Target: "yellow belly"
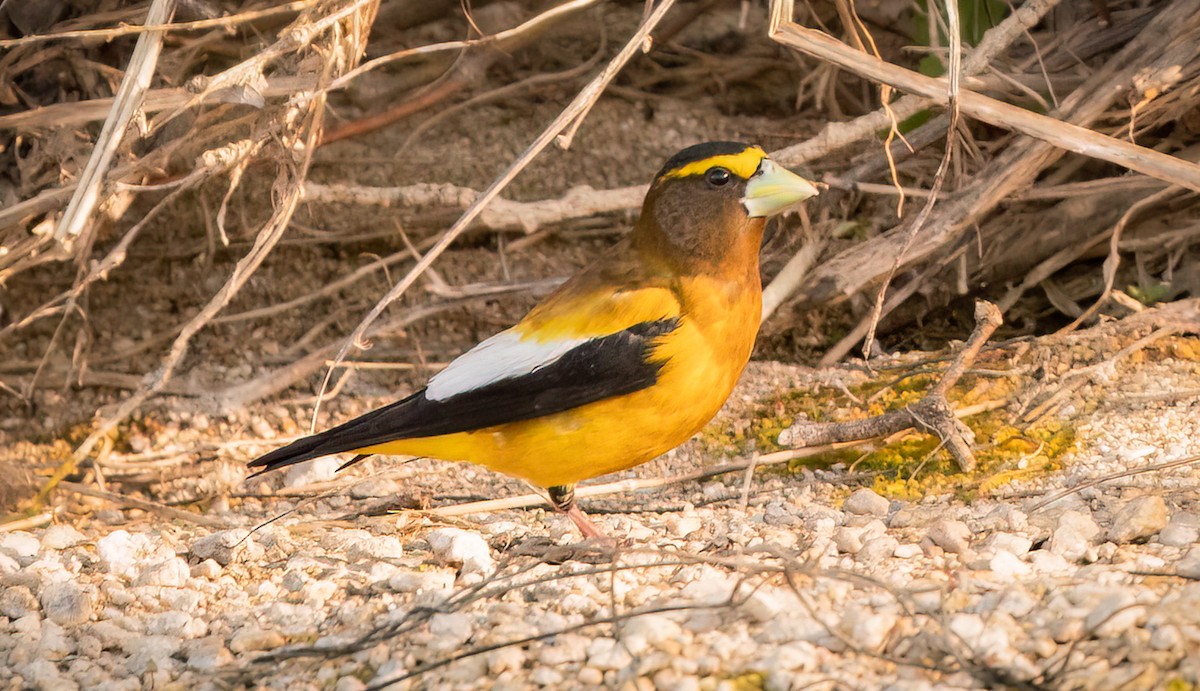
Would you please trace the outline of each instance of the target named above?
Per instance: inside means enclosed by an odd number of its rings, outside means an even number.
[[[364,453],[424,456],[445,460],[473,462],[545,487],[567,484],[640,465],[685,442],[715,416],[733,389],[747,361],[754,342],[761,309],[759,291],[705,290],[698,292],[704,299],[694,301],[678,327],[655,349],[655,359],[667,358],[656,384],[647,389],[532,420],[442,436],[401,440],[359,450]]]

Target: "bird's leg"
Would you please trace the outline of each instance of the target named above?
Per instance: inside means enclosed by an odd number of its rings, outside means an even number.
[[[609,540],[608,536],[603,533],[586,515],[578,506],[575,501],[574,485],[549,486],[548,490],[551,506],[557,511],[566,515],[576,526],[585,538],[590,539],[595,538],[603,540]]]

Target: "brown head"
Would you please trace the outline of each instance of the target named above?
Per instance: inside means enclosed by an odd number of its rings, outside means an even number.
[[[771,161],[760,147],[731,142],[708,142],[688,147],[671,157],[656,176],[645,199],[641,215],[632,235],[633,248],[647,260],[666,265],[673,272],[684,275],[701,273],[739,279],[749,274],[757,278],[759,250],[766,218],[783,212],[818,192],[813,184]]]

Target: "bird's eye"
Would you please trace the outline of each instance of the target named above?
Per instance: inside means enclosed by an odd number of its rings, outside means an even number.
[[[728,169],[721,167],[713,167],[707,171],[705,176],[706,180],[711,186],[718,187],[728,184],[732,178],[732,174]]]

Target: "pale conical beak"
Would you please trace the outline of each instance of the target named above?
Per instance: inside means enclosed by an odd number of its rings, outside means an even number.
[[[747,183],[743,204],[750,217],[766,217],[776,215],[792,208],[800,202],[818,194],[818,189],[813,183],[764,157],[755,173]]]

